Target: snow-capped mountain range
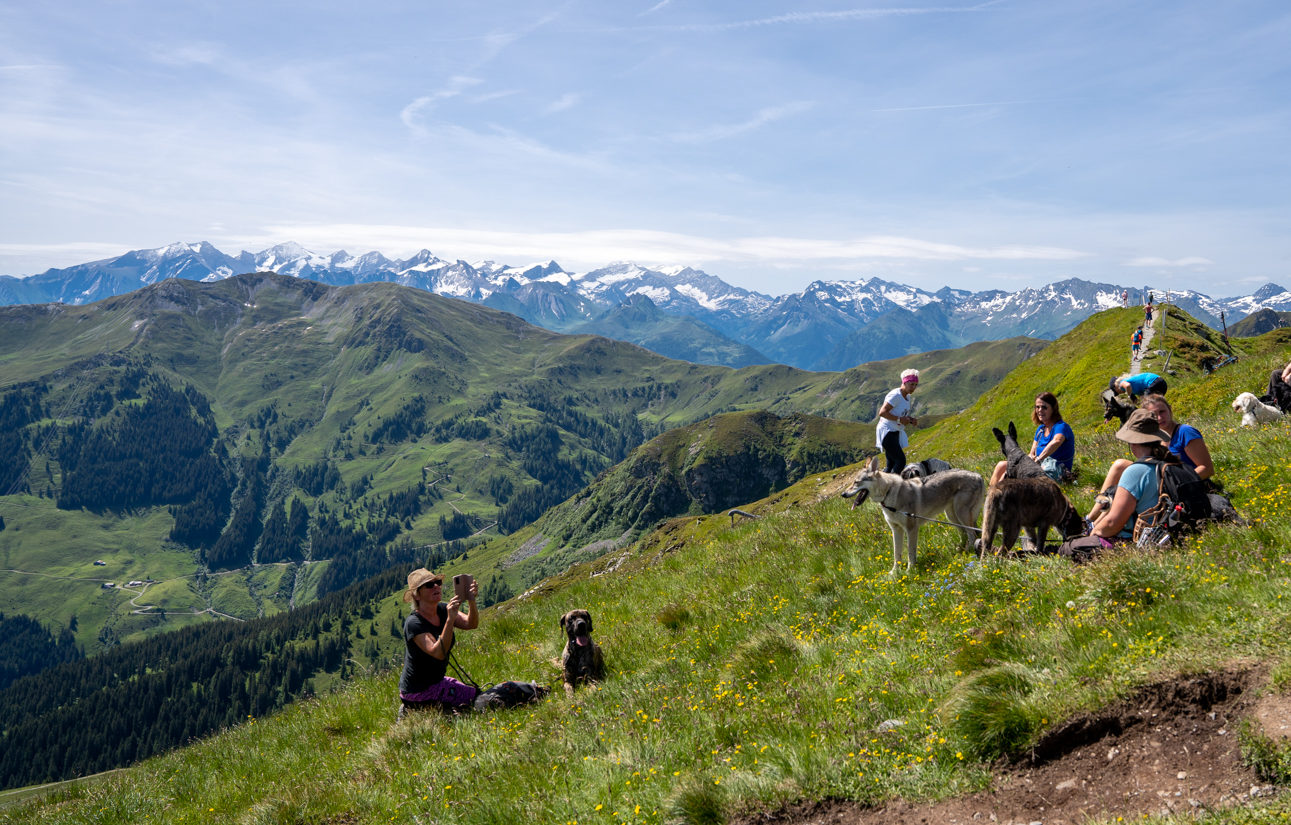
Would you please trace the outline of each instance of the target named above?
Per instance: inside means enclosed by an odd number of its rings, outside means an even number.
[[[26,278],[0,276],[0,304],[61,302],[80,305],[131,291],[172,277],[211,282],[247,272],[271,271],[337,286],[377,282],[392,282],[509,311],[538,325],[561,332],[599,332],[651,347],[667,356],[735,366],[772,361],[806,369],[842,370],[861,362],[1018,335],[1053,339],[1098,311],[1120,305],[1125,290],[1132,306],[1147,299],[1143,289],[1092,283],[1075,278],[1017,292],[943,289],[933,292],[875,278],[853,281],[815,281],[800,292],[776,297],[735,287],[703,271],[687,267],[651,269],[632,263],[616,263],[584,273],[569,273],[553,261],[520,267],[484,262],[446,261],[425,250],[405,260],[390,259],[379,253],[318,255],[292,242],[230,257],[207,242],[174,244],[46,272]],[[1249,296],[1219,299],[1191,291],[1156,291],[1156,300],[1166,299],[1215,327],[1261,310],[1291,311],[1291,291],[1270,282]],[[682,328],[677,319],[693,322]]]

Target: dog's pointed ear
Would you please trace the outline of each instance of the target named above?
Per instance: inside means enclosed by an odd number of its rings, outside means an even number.
[[[865,470],[871,472],[875,472],[878,470],[879,462],[879,457],[875,454],[865,466]]]
[[[1005,442],[1005,436],[1004,432],[997,427],[993,427],[992,432],[1001,445]]]
[[[1014,422],[1010,421],[1008,425],[1008,432],[1010,437],[1016,441],[1017,437],[1017,431]]]

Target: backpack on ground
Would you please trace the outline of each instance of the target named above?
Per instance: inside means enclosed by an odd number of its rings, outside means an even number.
[[[539,701],[548,693],[548,689],[534,682],[504,681],[481,691],[474,701],[474,706],[477,711],[508,708]]]
[[[1158,500],[1156,505],[1139,515],[1134,528],[1134,541],[1141,546],[1149,544],[1165,544],[1183,532],[1196,529],[1200,523],[1212,517],[1212,508],[1208,487],[1190,467],[1175,463],[1167,463],[1154,459],[1145,459],[1143,463],[1156,467],[1158,477]]]

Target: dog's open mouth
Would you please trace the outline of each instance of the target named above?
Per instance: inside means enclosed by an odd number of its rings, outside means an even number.
[[[861,505],[866,499],[870,492],[868,488],[862,488],[853,493],[849,491],[844,493],[844,497],[855,497],[852,505],[853,509]]]
[[[573,638],[573,640],[576,646],[587,646],[591,643],[590,636],[586,635],[578,635]]]

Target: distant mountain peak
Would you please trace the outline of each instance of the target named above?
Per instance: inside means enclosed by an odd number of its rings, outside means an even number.
[[[1288,291],[1285,288],[1275,283],[1270,282],[1265,284],[1253,293],[1251,297],[1259,301],[1267,300],[1282,295]]]
[[[712,345],[707,351],[731,353],[731,345],[745,346],[767,360],[804,368],[833,369],[825,363],[852,364],[861,351],[855,344],[864,338],[864,351],[875,358],[892,357],[946,338],[946,346],[1022,335],[1055,339],[1095,312],[1120,306],[1123,291],[1134,305],[1146,301],[1147,289],[1097,283],[1076,277],[1010,292],[1000,290],[974,291],[944,287],[934,292],[872,276],[846,280],[813,280],[803,291],[773,297],[732,285],[700,269],[678,264],[654,268],[623,259],[579,274],[566,271],[554,260],[517,266],[495,261],[443,260],[424,248],[405,260],[391,259],[379,252],[315,254],[297,242],[283,242],[257,253],[242,251],[232,257],[204,241],[172,244],[22,278],[0,278],[0,303],[19,304],[54,302],[82,305],[172,278],[215,283],[241,273],[269,271],[335,286],[386,281],[511,312],[532,323],[560,332],[604,317],[619,305],[641,316],[629,341],[666,347],[672,356],[690,358],[697,348],[682,349],[678,342],[695,331],[680,332],[675,319],[691,319],[726,340]],[[1194,292],[1155,288],[1156,295],[1217,328],[1223,318],[1230,324],[1263,309],[1291,311],[1291,291],[1272,282],[1245,297],[1216,299]],[[894,322],[901,314],[882,318],[897,309],[916,314],[914,321]],[[668,344],[662,344],[665,325],[672,330]]]

